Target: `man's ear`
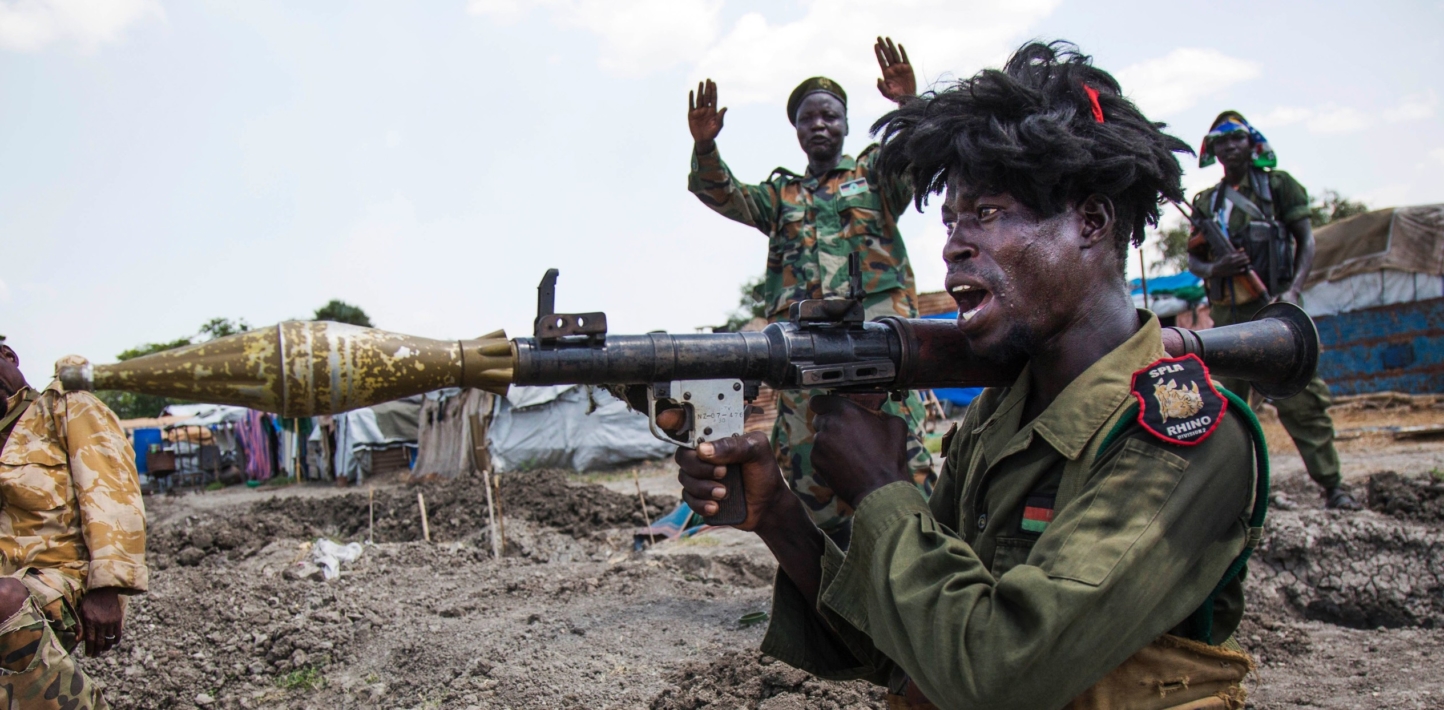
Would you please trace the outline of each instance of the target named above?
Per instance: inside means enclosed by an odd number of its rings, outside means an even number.
[[[8,346],[4,345],[0,345],[0,357],[7,361],[18,369],[20,362],[18,355],[15,351]]]
[[[846,116],[844,118],[843,136],[849,135],[850,129],[850,124]]]
[[[1114,205],[1106,195],[1092,194],[1076,207],[1081,219],[1080,237],[1085,248],[1090,248],[1105,240],[1111,240],[1116,224]]]

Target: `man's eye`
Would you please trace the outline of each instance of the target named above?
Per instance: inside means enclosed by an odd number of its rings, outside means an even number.
[[[979,207],[977,210],[977,215],[980,220],[984,220],[992,216],[1000,211],[999,208],[993,207]]]

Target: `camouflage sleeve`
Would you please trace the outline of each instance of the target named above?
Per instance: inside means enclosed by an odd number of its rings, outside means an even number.
[[[1269,178],[1276,216],[1285,225],[1310,217],[1310,202],[1306,189],[1286,171],[1271,171]]]
[[[87,585],[89,589],[116,587],[134,592],[145,592],[148,584],[148,571],[145,561],[145,516],[133,449],[113,412],[95,397],[85,392],[71,392],[64,396],[64,428],[72,478],[75,486],[83,535],[90,555]]]
[[[721,159],[716,148],[704,155],[693,154],[687,189],[711,209],[730,219],[753,227],[770,236],[775,228],[778,202],[775,187],[769,183],[750,185],[739,182]]]
[[[870,183],[877,186],[883,196],[886,208],[896,221],[907,209],[913,197],[913,187],[911,179],[906,177],[898,180],[884,181],[882,177],[875,169],[876,163],[880,150],[876,143],[867,148],[859,155],[858,163]]]

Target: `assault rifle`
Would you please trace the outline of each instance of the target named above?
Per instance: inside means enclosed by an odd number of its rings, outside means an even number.
[[[504,395],[510,385],[588,384],[610,386],[648,416],[654,435],[679,446],[694,447],[703,442],[742,434],[746,408],[763,383],[777,389],[824,388],[857,392],[893,392],[940,387],[1009,385],[1018,377],[1024,362],[991,362],[978,357],[952,321],[887,317],[866,323],[855,268],[850,298],[810,300],[792,305],[789,321],[773,323],[760,332],[693,334],[610,335],[604,313],[558,314],[554,308],[557,271],[552,269],[541,282],[533,336],[509,339],[500,331],[473,340],[443,341],[330,322],[293,321],[108,365],[94,366],[74,355],[57,362],[57,377],[67,390],[113,389],[255,408],[290,417],[340,412],[446,387],[475,387]],[[1171,355],[1198,354],[1217,376],[1248,379],[1266,396],[1282,398],[1301,390],[1314,375],[1319,341],[1311,319],[1294,305],[1273,303],[1252,322],[1201,331],[1165,327],[1162,344]],[[736,524],[746,517],[739,467],[731,467],[724,482],[730,492],[709,524]],[[666,433],[656,423],[659,410],[680,406],[687,416],[681,431]]]
[[[1179,202],[1171,202],[1189,222],[1196,234],[1200,234],[1209,246],[1215,260],[1219,259],[1228,254],[1234,253],[1237,249],[1223,233],[1218,223],[1211,219],[1201,216],[1195,211]],[[1240,274],[1245,280],[1245,288],[1251,301],[1254,296],[1267,299],[1270,295],[1268,289],[1251,264]],[[1221,293],[1211,294],[1210,298],[1219,299],[1225,295]]]

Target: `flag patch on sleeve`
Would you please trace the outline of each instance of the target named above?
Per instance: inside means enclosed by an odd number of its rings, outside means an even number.
[[[1032,494],[1027,497],[1023,515],[1022,526],[1023,531],[1042,534],[1054,518],[1054,512],[1055,496]]]
[[[1201,443],[1213,433],[1226,412],[1228,402],[1214,386],[1204,363],[1193,353],[1181,357],[1161,359],[1134,373],[1131,389],[1140,406],[1138,421],[1143,428],[1161,440],[1178,445],[1192,446]]]

